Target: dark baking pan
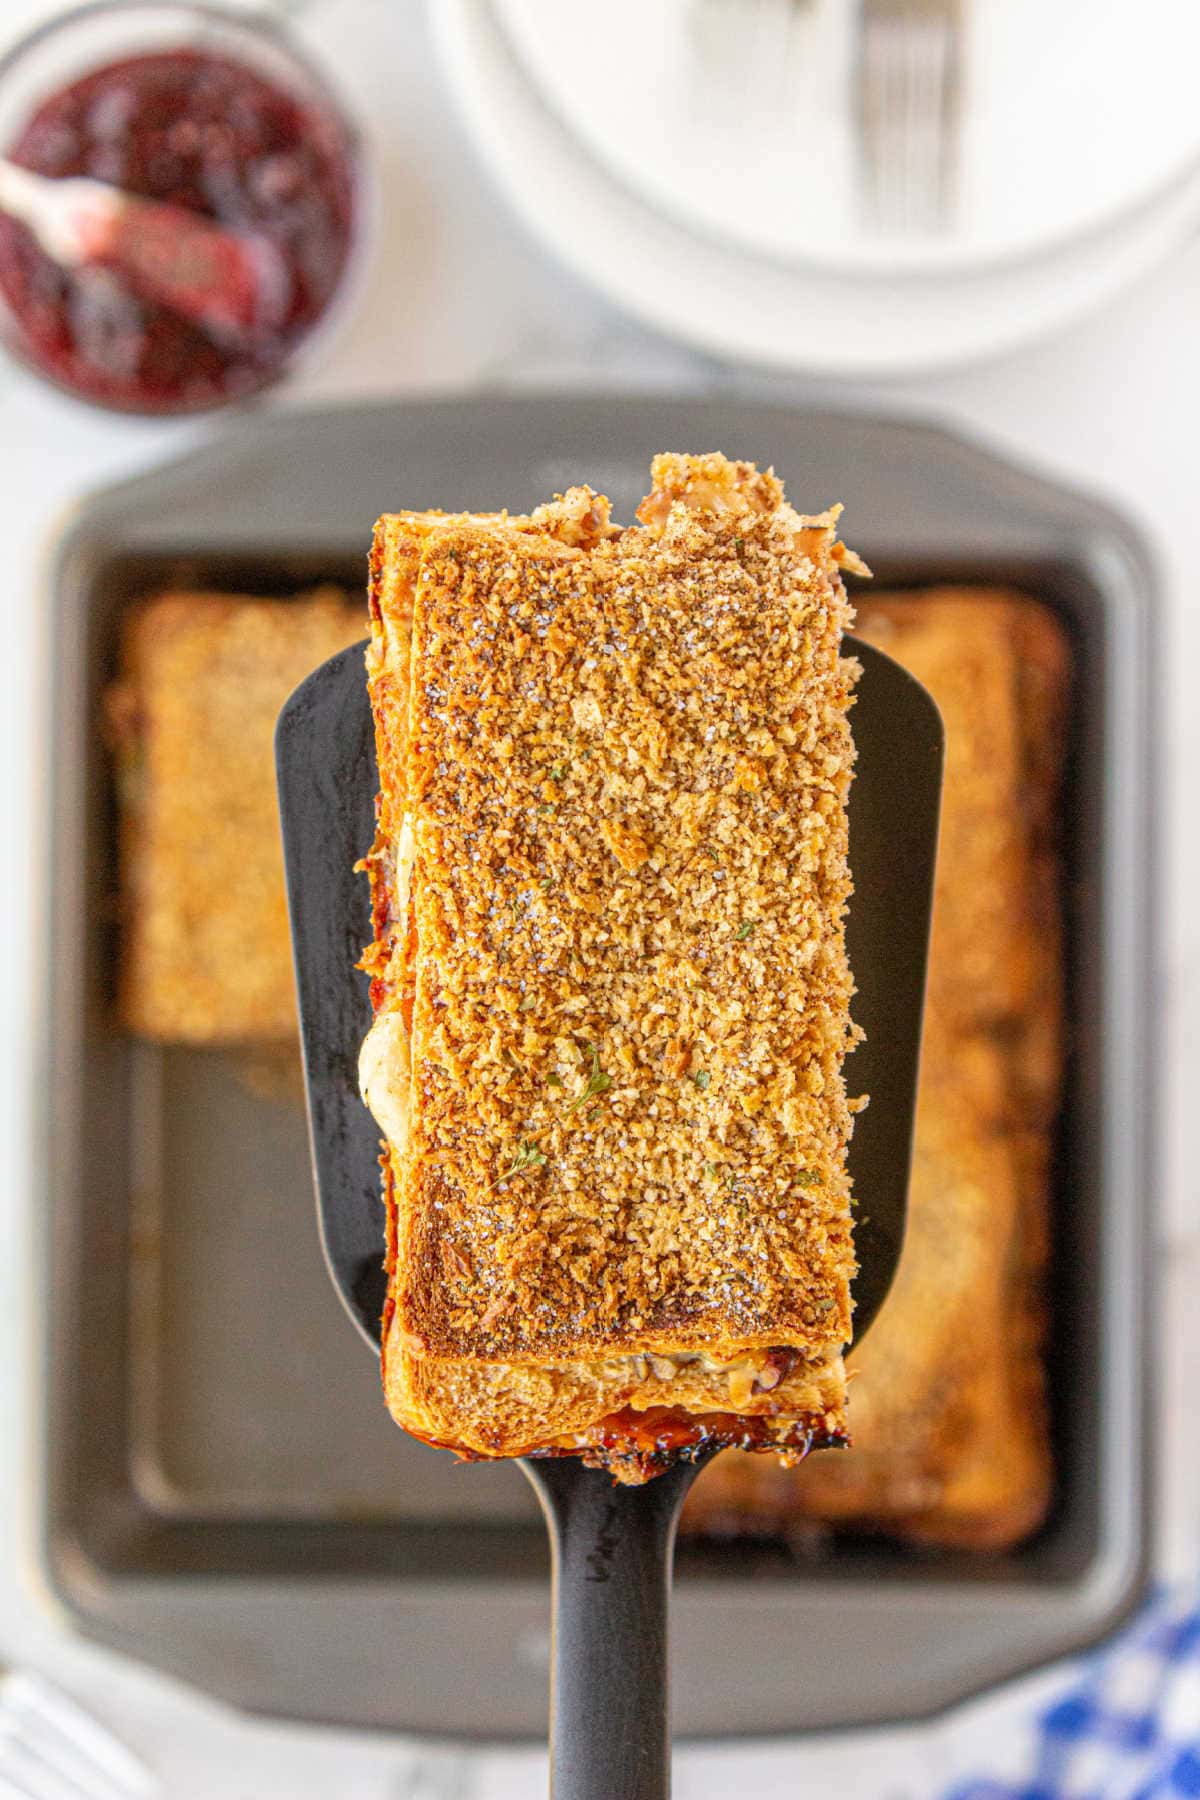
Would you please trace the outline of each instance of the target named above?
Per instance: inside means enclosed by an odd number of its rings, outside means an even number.
[[[1145,1331],[1153,1126],[1148,1038],[1151,892],[1149,686],[1153,578],[1139,537],[1114,513],[925,426],[737,402],[571,397],[430,403],[259,418],[210,448],[89,500],[65,530],[54,566],[54,760],[42,1150],[44,1425],[41,1556],[51,1585],[85,1631],[244,1706],[288,1715],[493,1738],[543,1732],[549,1602],[544,1532],[516,1470],[457,1467],[394,1430],[324,1276],[315,1230],[302,1110],[291,1064],[132,1044],[112,1024],[114,805],[97,715],[124,605],[167,579],[285,594],[319,577],[358,583],[375,514],[395,505],[523,508],[583,476],[630,517],[657,448],[716,448],[774,463],[804,507],[845,500],[849,536],[888,586],[939,580],[1016,583],[1056,608],[1072,640],[1074,671],[1066,841],[1071,1047],[1056,1166],[1051,1377],[1057,1492],[1051,1519],[1030,1543],[1005,1556],[923,1555],[838,1536],[812,1557],[776,1545],[687,1543],[679,1554],[673,1643],[675,1718],[680,1733],[779,1732],[914,1717],[1104,1634],[1134,1605],[1146,1582],[1149,1443]]]

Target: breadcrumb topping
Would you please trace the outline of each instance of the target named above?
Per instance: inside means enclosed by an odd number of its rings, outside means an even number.
[[[744,1351],[787,1345],[824,1370],[821,1436],[839,1434],[853,1257],[846,1151],[853,1124],[841,1064],[856,1038],[843,927],[850,893],[845,804],[855,759],[848,718],[856,669],[839,651],[851,615],[839,572],[851,559],[836,537],[837,511],[806,518],[789,508],[775,475],[720,457],[659,456],[637,528],[613,528],[606,500],[581,487],[525,519],[390,515],[376,528],[370,673],[381,763],[380,831],[372,857],[378,940],[365,957],[380,1017],[402,1016],[411,1038],[411,1110],[406,1140],[385,1153],[393,1202],[392,1303],[405,1357],[535,1366],[688,1350],[731,1361]],[[396,851],[403,822],[412,835],[412,873],[405,917],[395,917]],[[756,1392],[753,1410],[774,1411],[790,1382]]]

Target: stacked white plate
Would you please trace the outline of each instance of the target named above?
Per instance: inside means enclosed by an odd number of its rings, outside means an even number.
[[[1200,115],[1192,92],[1200,54],[1200,8],[1149,0],[962,0],[962,104],[954,144],[954,207],[939,230],[912,234],[881,231],[863,218],[853,90],[859,14],[855,0],[609,0],[601,10],[566,0],[432,0],[431,15],[448,78],[487,167],[527,225],[578,272],[646,322],[721,355],[832,376],[886,376],[940,368],[995,354],[1069,322],[1147,272],[1200,224]]]

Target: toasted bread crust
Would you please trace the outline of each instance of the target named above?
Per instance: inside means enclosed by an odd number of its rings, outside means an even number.
[[[855,669],[838,655],[849,613],[833,514],[804,521],[787,506],[775,476],[714,456],[658,458],[641,528],[613,529],[606,501],[581,488],[524,519],[393,514],[378,523],[372,561],[372,642],[368,662],[382,780],[378,837],[370,858],[377,937],[366,957],[377,1014],[373,1067],[397,1104],[384,1156],[391,1229],[384,1381],[390,1407],[409,1429],[476,1454],[514,1455],[593,1428],[622,1407],[730,1411],[796,1420],[822,1441],[845,1435],[841,1348],[849,1333],[853,1256],[845,1155],[852,1124],[841,1063],[854,1038],[843,925],[849,891],[845,805],[854,755],[847,718]],[[746,1376],[781,1346],[796,1354],[785,1379]],[[720,1368],[653,1367],[673,1355],[706,1356]],[[404,831],[412,843],[411,879],[401,872]]]

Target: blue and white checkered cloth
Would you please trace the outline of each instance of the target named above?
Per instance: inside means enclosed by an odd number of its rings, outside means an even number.
[[[1004,1771],[958,1780],[946,1791],[945,1800],[1185,1800],[1200,1799],[1200,1586],[1159,1596],[1136,1620],[1101,1649],[1073,1666],[1074,1680],[1040,1708],[1029,1734],[1015,1733],[1008,1743]]]

